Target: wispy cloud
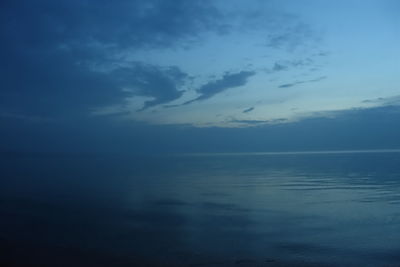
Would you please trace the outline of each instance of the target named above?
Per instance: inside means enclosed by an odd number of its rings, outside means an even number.
[[[375,104],[380,106],[395,105],[400,105],[400,95],[395,95],[397,96],[387,97],[381,97],[373,99],[367,99],[363,101],[362,102],[362,103],[371,104]]]
[[[253,107],[249,107],[251,108],[248,108],[242,111],[242,113],[248,113],[254,110],[256,108]]]
[[[298,81],[291,83],[283,84],[277,87],[280,88],[287,88],[295,86],[300,84],[309,83],[317,82],[322,80],[326,79],[326,76],[324,76],[314,79],[302,81]]]
[[[275,64],[274,62],[274,65],[272,69],[274,72],[286,70],[288,69],[288,66],[284,64],[276,62]]]
[[[287,26],[285,31],[277,32],[269,35],[267,39],[266,46],[277,49],[283,49],[288,51],[292,51],[307,44],[307,43],[311,41],[316,42],[318,41],[319,37],[312,29],[308,24],[301,22],[293,21],[293,25]]]
[[[232,119],[228,121],[230,125],[235,125],[239,124],[241,126],[246,126],[244,127],[251,126],[270,125],[279,124],[288,122],[289,121],[285,118],[278,118],[280,119],[265,120],[261,120],[243,119]]]
[[[198,101],[202,101],[210,98],[226,90],[242,86],[247,83],[249,77],[253,76],[256,73],[252,71],[241,71],[237,73],[228,73],[224,74],[222,78],[214,81],[210,81],[196,90],[200,95],[196,98],[186,102],[182,105],[187,105]]]

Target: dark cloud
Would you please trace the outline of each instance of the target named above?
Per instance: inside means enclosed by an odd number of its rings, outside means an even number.
[[[310,114],[308,118],[304,120],[305,122],[319,120],[328,122],[330,121],[333,123],[331,127],[335,128],[335,124],[344,123],[348,126],[349,133],[356,131],[357,125],[361,125],[366,128],[373,127],[372,125],[376,125],[382,124],[395,131],[400,130],[398,122],[400,119],[400,109],[398,105],[383,105],[378,107],[366,108],[352,108],[344,110],[340,110],[317,112]],[[384,141],[376,139],[377,142]],[[345,130],[344,128],[340,128],[340,130]],[[382,134],[385,134],[385,131],[382,131]],[[370,123],[371,125],[367,125]]]
[[[183,91],[178,90],[188,76],[176,67],[161,67],[138,63],[134,63],[129,66],[120,66],[108,71],[93,70],[88,64],[76,64],[66,55],[59,55],[55,58],[51,56],[44,55],[33,62],[24,62],[24,66],[16,66],[23,70],[2,70],[9,75],[3,76],[0,81],[5,87],[0,91],[2,108],[6,106],[9,110],[41,116],[52,116],[88,113],[91,109],[106,106],[125,103],[126,99],[133,96],[144,96],[154,98],[144,104],[143,109],[159,104],[168,102],[179,98]]]
[[[251,108],[248,108],[242,111],[242,113],[248,113],[254,110],[256,108],[253,107],[249,107]]]
[[[10,119],[0,117],[2,128],[0,132],[0,152],[15,151],[27,152],[120,153],[133,154],[142,153],[177,152],[230,152],[285,151],[366,149],[400,148],[400,110],[399,106],[383,106],[381,107],[325,112],[310,114],[295,122],[285,121],[277,121],[237,120],[238,128],[210,127],[197,128],[189,125],[155,125],[118,123],[114,120],[106,120],[102,117],[97,117],[90,120],[72,120],[67,123],[57,121],[53,123],[43,124],[39,127],[31,127],[29,123],[22,124]]]
[[[266,124],[270,121],[264,120],[237,120],[236,119],[228,121],[231,123],[235,123],[249,125],[255,125]]]
[[[242,86],[246,84],[249,77],[253,76],[256,73],[252,71],[241,71],[237,73],[227,73],[220,79],[213,81],[207,83],[196,90],[200,95],[196,98],[192,100],[188,101],[183,104],[184,105],[190,104],[197,101],[202,101],[208,99],[221,92],[225,91],[229,89],[238,87]]]
[[[119,87],[130,91],[132,95],[141,96],[145,96],[155,98],[152,100],[146,101],[142,109],[140,110],[144,110],[153,106],[169,102],[179,98],[182,95],[183,91],[177,89],[183,85],[186,78],[187,78],[187,74],[181,71],[179,68],[175,67],[162,68],[150,65],[147,65],[139,63],[135,63],[128,67],[121,67],[116,69],[110,73],[110,76],[115,79]]]
[[[144,109],[179,98],[183,91],[178,90],[186,74],[174,67],[163,67],[137,63],[127,66],[117,66],[120,54],[133,49],[164,48],[190,45],[205,31],[220,31],[219,14],[209,1],[164,1],[152,0],[148,1],[128,0],[113,2],[103,0],[71,1],[60,1],[40,0],[36,1],[20,0],[18,1],[3,1],[0,11],[0,30],[2,37],[0,53],[2,63],[0,67],[0,101],[1,111],[16,114],[29,114],[37,116],[54,116],[84,114],[95,108],[119,104],[123,104],[128,97],[138,95],[154,98],[144,104]]]
[[[298,81],[291,83],[283,84],[277,87],[280,88],[287,88],[295,86],[299,84],[310,83],[316,82],[326,79],[326,78],[327,77],[324,76],[314,79],[303,81]]]
[[[177,0],[172,2],[168,1],[148,0],[123,0],[116,2],[103,0],[69,1],[56,2],[49,0],[39,0],[34,2],[26,0],[6,1],[3,5],[2,17],[6,30],[17,32],[13,37],[22,39],[32,45],[42,46],[46,45],[50,46],[61,43],[70,46],[79,46],[86,45],[93,46],[97,43],[101,45],[110,45],[120,47],[148,47],[173,45],[194,37],[200,32],[210,29],[215,31],[219,26],[219,13],[213,6],[210,1],[189,1]]]
[[[122,64],[126,59],[125,54],[132,51],[142,51],[149,49],[186,48],[198,43],[206,33],[226,34],[245,29],[250,31],[264,29],[269,35],[269,45],[277,48],[289,43],[289,46],[298,46],[288,37],[294,34],[300,44],[312,35],[307,26],[300,23],[298,18],[285,16],[280,12],[258,7],[251,11],[240,10],[236,15],[226,14],[210,0],[178,0],[170,1],[148,0],[124,0],[112,2],[106,0],[62,1],[40,0],[36,1],[22,0],[6,0],[1,2],[0,17],[0,31],[2,38],[0,53],[2,60],[0,68],[0,112],[43,117],[66,116],[87,114],[92,110],[115,105],[123,105],[128,98],[136,96],[150,97],[141,110],[178,99],[183,94],[182,87],[187,75],[176,67],[166,66],[156,66],[143,63]],[[226,89],[243,85],[252,72],[242,72],[234,74],[227,74],[221,79],[207,84],[198,89],[200,96],[191,102],[205,100]],[[285,19],[286,23],[276,23]]]

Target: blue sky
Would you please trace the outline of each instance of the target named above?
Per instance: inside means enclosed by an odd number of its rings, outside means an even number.
[[[170,132],[179,136],[182,127],[196,132],[213,131],[217,128],[223,129],[227,135],[248,128],[257,136],[277,126],[287,130],[309,124],[312,119],[332,121],[337,129],[346,126],[335,123],[345,118],[349,120],[365,120],[365,114],[378,113],[380,117],[395,119],[400,97],[400,35],[399,2],[392,0],[341,1],[293,0],[246,1],[240,0],[196,1],[124,0],[118,1],[94,0],[80,1],[3,1],[1,9],[1,54],[3,61],[0,80],[0,121],[9,136],[18,136],[16,132],[40,132],[45,136],[51,136],[53,129],[63,127],[79,136],[88,125],[93,125],[97,136],[118,124],[118,131],[124,131],[129,141],[137,141],[136,137],[128,138],[132,132],[161,133]],[[382,131],[397,131],[397,125],[382,126]],[[370,139],[371,147],[378,147],[382,139]],[[59,133],[61,140],[67,130]]]
[[[140,99],[135,96],[125,106],[118,105],[97,110],[98,114],[126,111],[130,112],[127,118],[159,124],[189,123],[198,126],[208,126],[213,125],[226,127],[245,126],[234,121],[256,120],[273,121],[277,119],[286,119],[290,121],[309,116],[316,112],[338,110],[372,106],[363,100],[384,97],[392,97],[398,94],[400,55],[398,46],[400,36],[397,29],[398,23],[392,12],[393,2],[377,1],[280,1],[219,1],[216,7],[221,16],[215,19],[224,26],[219,25],[196,32],[195,41],[187,44],[178,43],[171,47],[160,47],[142,50],[124,51],[125,57],[132,61],[139,61],[166,68],[174,66],[189,76],[179,86],[180,96],[137,113],[148,98],[151,102],[152,96]],[[201,90],[206,84],[219,82],[223,88],[217,89],[206,99],[191,102],[187,105],[181,105],[202,95]],[[235,86],[223,85],[224,78],[239,73],[250,73],[243,82]]]

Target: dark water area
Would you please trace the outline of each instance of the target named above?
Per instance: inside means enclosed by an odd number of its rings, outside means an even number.
[[[264,154],[228,155],[178,155],[146,157],[70,157],[6,156],[1,158],[0,203],[0,266],[400,266],[400,153],[337,153],[333,154],[295,154],[273,155]]]

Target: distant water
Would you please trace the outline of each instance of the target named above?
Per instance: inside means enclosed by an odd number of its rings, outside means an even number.
[[[364,153],[354,151],[343,153],[321,153],[176,155],[152,157],[71,157],[18,157],[1,159],[0,202],[0,266],[300,266],[400,266],[400,153],[395,151],[371,151]]]

